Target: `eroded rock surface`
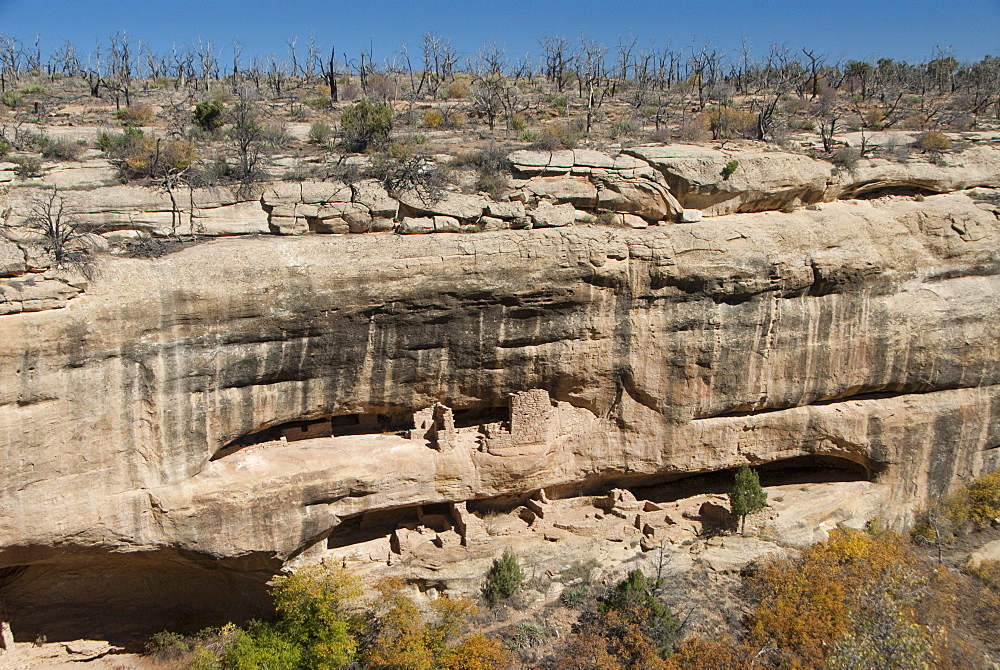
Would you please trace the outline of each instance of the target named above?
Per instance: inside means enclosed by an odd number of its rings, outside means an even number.
[[[435,517],[436,505],[527,500],[541,488],[554,498],[676,480],[688,475],[795,458],[828,459],[851,465],[887,488],[882,501],[890,522],[901,523],[923,499],[1000,464],[1000,332],[993,321],[1000,299],[998,218],[962,195],[833,202],[819,211],[746,214],[685,225],[632,230],[582,226],[475,234],[325,236],[219,241],[153,260],[109,259],[86,291],[62,310],[0,315],[0,565],[22,576],[0,586],[0,593],[52,593],[83,556],[112,555],[139,584],[143,560],[152,571],[190,569],[191,593],[241,577],[263,581],[288,560],[340,537],[341,531],[405,508]],[[413,415],[439,403],[453,411],[454,439],[444,445],[399,435]],[[509,394],[534,390],[535,421],[531,430],[517,431]],[[435,531],[440,547],[464,540],[455,528]],[[412,545],[420,539],[403,533],[396,541]]]

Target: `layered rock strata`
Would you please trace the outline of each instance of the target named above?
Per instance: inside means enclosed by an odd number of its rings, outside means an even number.
[[[696,145],[643,145],[613,155],[592,150],[516,151],[509,156],[515,180],[499,201],[483,194],[407,192],[391,195],[375,179],[350,182],[277,182],[264,185],[259,197],[241,199],[225,187],[164,189],[132,185],[90,187],[81,182],[95,169],[90,165],[68,166],[46,177],[45,187],[61,187],[68,219],[89,227],[111,241],[138,235],[172,236],[198,234],[203,236],[337,234],[395,231],[406,235],[534,227],[561,227],[598,219],[636,228],[663,223],[700,221],[700,217],[745,212],[789,210],[822,202],[903,193],[939,194],[977,187],[1000,188],[1000,151],[990,146],[978,146],[932,161],[912,159],[904,163],[882,159],[862,159],[848,169],[806,155],[777,150],[761,143],[740,142],[723,149]],[[3,223],[15,238],[19,227],[31,214],[41,191],[23,184],[0,193]],[[6,259],[0,250],[0,273]]]
[[[217,241],[158,259],[108,259],[86,291],[58,310],[0,315],[0,597],[23,609],[49,597],[86,563],[100,568],[94,584],[114,585],[114,573],[131,592],[185,583],[192,596],[222,592],[247,576],[255,583],[369,515],[477,500],[523,501],[543,487],[553,497],[673,480],[758,462],[796,458],[837,459],[888,486],[886,519],[901,524],[926,497],[1000,465],[1000,223],[964,195],[829,203],[820,211],[744,214],[689,225],[629,230],[597,226],[408,237],[394,234]],[[454,412],[445,444],[399,435],[399,422],[439,402]],[[539,422],[518,430],[509,393],[545,391],[524,402]],[[287,428],[327,421],[329,436],[289,441]]]

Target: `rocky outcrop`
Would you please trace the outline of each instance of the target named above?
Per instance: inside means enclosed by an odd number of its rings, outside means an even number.
[[[789,204],[807,205],[836,197],[836,170],[830,163],[802,155],[754,147],[749,149],[721,150],[703,146],[678,144],[662,146],[643,146],[626,150],[627,154],[647,162],[662,174],[672,193],[684,208],[701,210],[710,216],[742,212],[777,210]],[[736,167],[730,172],[725,167],[736,161]]]
[[[901,192],[936,193],[947,193],[977,187],[1000,187],[1000,150],[987,146],[977,146],[960,152],[943,155],[934,162],[909,158],[905,163],[883,159],[861,160],[853,170],[842,170],[839,174],[837,198],[853,198]]]
[[[225,187],[162,189],[128,184],[85,189],[70,173],[90,167],[60,169],[67,217],[114,242],[125,234],[234,236],[251,235],[351,234],[397,230],[401,232],[453,232],[464,226],[493,230],[585,222],[604,214],[633,228],[658,223],[692,223],[705,216],[790,209],[838,199],[870,198],[882,195],[947,193],[975,187],[1000,187],[1000,150],[984,145],[928,161],[915,159],[904,162],[865,158],[849,169],[835,167],[829,162],[779,150],[761,143],[739,142],[722,149],[700,145],[638,146],[615,156],[592,150],[538,151],[521,150],[509,154],[515,179],[511,191],[496,201],[483,194],[473,195],[447,190],[432,192],[414,190],[392,195],[375,179],[352,182],[279,182],[263,185],[260,198],[240,199]],[[22,185],[0,192],[5,227],[17,229],[34,208],[42,190]],[[14,272],[7,265],[18,261],[0,248],[0,276]],[[582,214],[550,216],[568,205]],[[411,221],[440,218],[437,224],[415,225]]]
[[[708,216],[785,209],[827,201],[892,194],[947,193],[979,186],[1000,187],[1000,150],[983,146],[948,155],[934,163],[915,157],[904,162],[880,158],[860,160],[849,169],[834,166],[829,162],[752,143],[738,143],[731,148],[719,149],[698,145],[641,146],[626,150],[626,154],[645,161],[661,173],[671,192],[684,208],[698,209]]]
[[[125,230],[140,230],[148,233],[169,234],[247,235],[269,232],[266,213],[257,200],[240,200],[227,188],[195,188],[177,187],[172,194],[164,190],[135,185],[119,185],[60,192],[66,201],[66,218],[101,232]],[[32,210],[32,201],[42,193],[38,189],[21,187],[12,190],[6,199],[7,212],[6,223],[17,226]]]
[[[675,220],[680,213],[681,207],[661,176],[648,162],[623,154],[614,156],[591,150],[541,151],[519,150],[511,153],[509,157],[515,175],[528,178],[516,198],[532,203],[540,199],[556,204],[571,204],[579,208],[637,215],[651,222]]]
[[[18,612],[72,610],[95,601],[129,614],[128,593],[183,609],[239,591],[247,615],[266,610],[265,581],[291,559],[358,543],[385,526],[399,547],[451,546],[481,531],[468,508],[522,504],[537,517],[548,513],[543,501],[527,504],[543,488],[553,500],[629,486],[669,485],[693,474],[725,471],[744,463],[842,464],[879,485],[865,509],[884,509],[889,522],[905,526],[915,505],[1000,464],[1000,331],[993,322],[1000,294],[1000,222],[965,195],[838,201],[788,214],[744,213],[677,226],[654,226],[641,214],[616,210],[626,228],[579,225],[588,216],[547,180],[585,180],[595,188],[599,210],[606,177],[620,189],[634,180],[659,194],[668,177],[624,174],[642,167],[578,153],[548,159],[539,175],[517,185],[525,199],[499,203],[469,196],[413,216],[376,184],[275,184],[259,201],[269,232],[358,232],[400,225],[400,232],[449,232],[441,235],[268,236],[195,246],[159,259],[107,258],[90,284],[46,266],[28,246],[0,243],[0,598]],[[737,191],[707,209],[802,198],[807,184]],[[669,538],[665,515],[622,531],[619,541]],[[533,229],[464,234],[467,216]],[[735,562],[719,548],[706,549],[706,561],[724,571]],[[842,175],[828,175],[823,200],[840,194]],[[814,530],[774,527],[781,537],[805,537]],[[851,508],[842,517],[855,524],[867,513]],[[541,525],[554,543],[566,529]],[[421,434],[414,413],[432,423]],[[829,505],[808,514],[830,517]]]
[[[266,215],[270,232],[278,234],[301,234],[309,232],[326,233],[360,233],[393,230],[400,205],[375,180],[363,180],[350,185],[338,182],[275,183],[264,190],[259,203]]]
[[[999,464],[1000,365],[997,361],[998,220],[959,195],[924,201],[846,202],[776,218],[767,214],[734,216],[727,227],[706,223],[633,232],[594,227],[426,237],[374,236],[217,242],[152,261],[113,259],[72,310],[0,316],[0,430],[0,566],[43,564],[75,551],[153,552],[170,545],[187,557],[236,557],[265,566],[291,557],[365,511],[519,495],[544,487],[549,493],[580,491],[797,457],[830,458],[853,464],[892,487],[891,514],[898,522],[924,497]],[[505,406],[507,393],[539,388],[590,417],[561,423],[555,433],[505,449],[456,448],[440,450],[385,434],[260,446],[211,460],[228,446],[275,426],[330,417],[378,426],[439,401],[468,416]]]

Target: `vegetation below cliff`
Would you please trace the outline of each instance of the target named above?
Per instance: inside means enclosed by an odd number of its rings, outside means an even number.
[[[707,636],[692,629],[690,603],[673,601],[679,594],[662,563],[652,577],[635,568],[624,578],[602,589],[592,578],[601,571],[595,562],[581,563],[559,575],[570,587],[541,610],[518,594],[525,577],[512,553],[498,559],[483,580],[483,611],[468,599],[441,597],[420,607],[399,579],[383,579],[366,598],[360,579],[340,566],[314,565],[275,581],[274,592],[278,616],[273,622],[204,630],[191,636],[163,632],[151,639],[148,660],[153,667],[188,667],[204,670],[360,668],[378,670],[426,668],[447,670],[510,667],[562,670],[748,670],[752,668],[985,668],[1000,649],[994,634],[1000,619],[1000,560],[973,559],[960,567],[954,561],[967,555],[942,540],[943,553],[919,531],[910,538],[879,528],[876,521],[866,531],[834,530],[829,539],[798,552],[758,560],[745,568],[738,583],[710,586],[710,597],[735,603],[728,632]],[[957,532],[948,539],[976,543],[995,536],[1000,525],[1000,475],[984,476],[951,496],[949,518]]]

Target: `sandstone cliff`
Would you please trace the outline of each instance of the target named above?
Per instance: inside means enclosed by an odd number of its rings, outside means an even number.
[[[85,602],[102,583],[110,603],[120,591],[218,600],[245,576],[249,612],[273,571],[365,513],[463,501],[522,499],[542,488],[554,495],[592,493],[757,463],[803,458],[836,459],[891,487],[885,516],[904,524],[912,508],[955,483],[1000,465],[1000,334],[994,322],[1000,291],[1000,226],[995,215],[960,193],[916,199],[905,197],[833,202],[815,210],[737,214],[693,224],[633,230],[595,226],[409,237],[388,234],[214,241],[155,260],[108,258],[90,284],[54,272],[45,279],[73,289],[60,308],[0,315],[0,575],[0,593],[12,609]],[[544,388],[554,401],[536,438],[494,444],[475,426],[503,419],[510,393]],[[396,435],[414,411],[444,403],[467,431],[445,446]],[[287,442],[276,438],[288,425],[305,430],[321,419],[354,435]],[[8,274],[27,272],[31,261],[11,252]]]

